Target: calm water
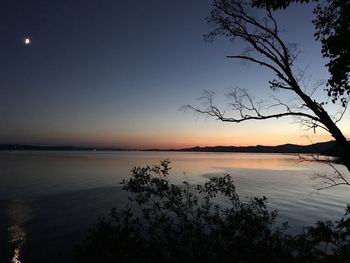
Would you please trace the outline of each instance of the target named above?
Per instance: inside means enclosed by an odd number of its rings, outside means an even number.
[[[295,230],[321,219],[337,219],[343,214],[346,204],[350,202],[350,187],[338,187],[315,193],[315,182],[309,178],[318,173],[333,173],[327,165],[316,163],[300,163],[295,155],[267,154],[211,153],[110,152],[0,152],[0,262],[5,262],[9,257],[15,262],[68,262],[71,257],[71,247],[87,234],[87,229],[94,224],[100,215],[108,212],[110,208],[122,206],[126,199],[119,185],[121,179],[129,177],[131,167],[155,164],[168,157],[172,162],[171,180],[177,184],[187,178],[192,184],[200,184],[206,181],[208,177],[228,173],[233,176],[239,193],[243,197],[264,195],[268,197],[270,207],[279,211],[281,221],[288,220]]]

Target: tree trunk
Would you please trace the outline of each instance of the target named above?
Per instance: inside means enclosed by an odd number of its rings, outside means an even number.
[[[317,103],[304,93],[303,93],[299,87],[298,87],[296,92],[303,100],[306,104],[315,114],[319,118],[321,123],[327,128],[329,132],[336,141],[336,146],[339,151],[339,157],[342,164],[350,171],[350,145],[346,138],[336,124],[331,118],[327,112]]]

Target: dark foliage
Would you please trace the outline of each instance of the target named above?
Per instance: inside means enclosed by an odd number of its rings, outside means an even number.
[[[271,10],[283,9],[287,8],[290,4],[295,3],[302,3],[317,2],[320,0],[252,0],[252,6],[255,7],[273,9]]]
[[[237,194],[232,179],[229,175],[211,179],[202,186],[192,187],[186,182],[179,186],[170,183],[168,179],[170,167],[170,161],[164,161],[158,166],[137,167],[132,170],[132,177],[127,181],[123,183],[123,188],[131,194],[131,205],[120,211],[113,209],[110,217],[101,219],[85,241],[78,246],[76,252],[77,262],[232,262],[349,262],[350,243],[349,245],[350,219],[346,216],[338,222],[320,222],[314,227],[307,227],[302,235],[292,236],[286,233],[287,224],[277,227],[275,221],[277,215],[276,211],[269,211],[266,206],[267,198],[253,198],[247,201],[242,201]]]
[[[326,66],[327,66],[331,76],[328,82],[328,93],[334,103],[338,99],[340,99],[344,107],[346,104],[346,98],[350,93],[349,77],[350,65],[350,1],[344,0],[324,0],[326,1],[313,0],[253,0],[253,6],[264,8],[270,8],[274,10],[282,8],[286,8],[292,3],[297,3],[320,2],[314,10],[316,17],[313,21],[316,30],[315,35],[316,40],[321,41],[322,47],[322,53],[325,58],[330,59]]]
[[[333,103],[339,97],[345,107],[346,102],[346,95],[350,95],[349,73],[350,71],[350,1],[342,0],[327,0],[325,5],[318,5],[315,10],[316,18],[314,22],[317,31],[315,34],[316,39],[321,41],[322,45],[322,50],[323,56],[329,59],[327,66],[331,76],[328,82],[329,89],[328,90],[328,95],[333,97]]]

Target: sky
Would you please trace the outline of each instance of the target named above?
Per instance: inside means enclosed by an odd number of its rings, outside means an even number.
[[[205,89],[217,92],[216,103],[226,109],[226,94],[236,87],[245,88],[257,99],[264,99],[274,92],[268,89],[267,81],[272,78],[271,73],[257,66],[226,58],[225,56],[242,53],[243,45],[221,38],[209,43],[202,36],[213,28],[204,21],[211,8],[211,0],[147,0],[132,0],[126,1],[103,0],[3,0],[0,11],[0,143],[38,144],[49,145],[81,145],[132,148],[178,148],[195,146],[232,145],[276,145],[286,143],[306,144],[330,139],[327,133],[307,131],[291,118],[236,124],[219,122],[213,119],[180,110],[183,104],[200,105],[197,99]],[[307,70],[306,79],[310,83],[327,78],[327,72],[324,67],[326,61],[321,58],[320,45],[313,39],[312,6],[293,7],[276,15],[278,22],[285,31],[281,34],[285,40],[298,43],[302,52],[296,66]],[[349,113],[339,125],[346,135],[350,136]],[[292,98],[289,94],[279,92],[278,96],[288,101]],[[321,89],[319,98],[328,99]],[[30,45],[25,45],[25,38],[30,38]],[[335,107],[331,105],[329,110],[336,111]]]

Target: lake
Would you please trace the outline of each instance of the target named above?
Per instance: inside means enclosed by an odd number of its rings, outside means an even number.
[[[279,223],[288,219],[293,231],[299,231],[302,226],[313,224],[318,220],[337,220],[344,213],[345,204],[350,203],[350,187],[337,187],[317,192],[314,186],[318,183],[310,178],[316,174],[333,173],[332,169],[325,164],[319,163],[301,162],[297,156],[285,154],[218,153],[146,152],[60,152],[13,151],[0,153],[0,262],[5,262],[9,257],[14,262],[69,262],[72,257],[72,246],[88,234],[88,229],[93,226],[101,215],[107,214],[112,207],[122,207],[127,199],[120,187],[120,182],[130,176],[132,167],[158,163],[167,158],[171,160],[171,181],[178,184],[187,179],[191,184],[203,184],[210,176],[219,176],[227,173],[233,176],[239,194],[244,198],[254,196],[267,196],[270,208],[279,210]],[[344,167],[336,166],[345,173]]]

